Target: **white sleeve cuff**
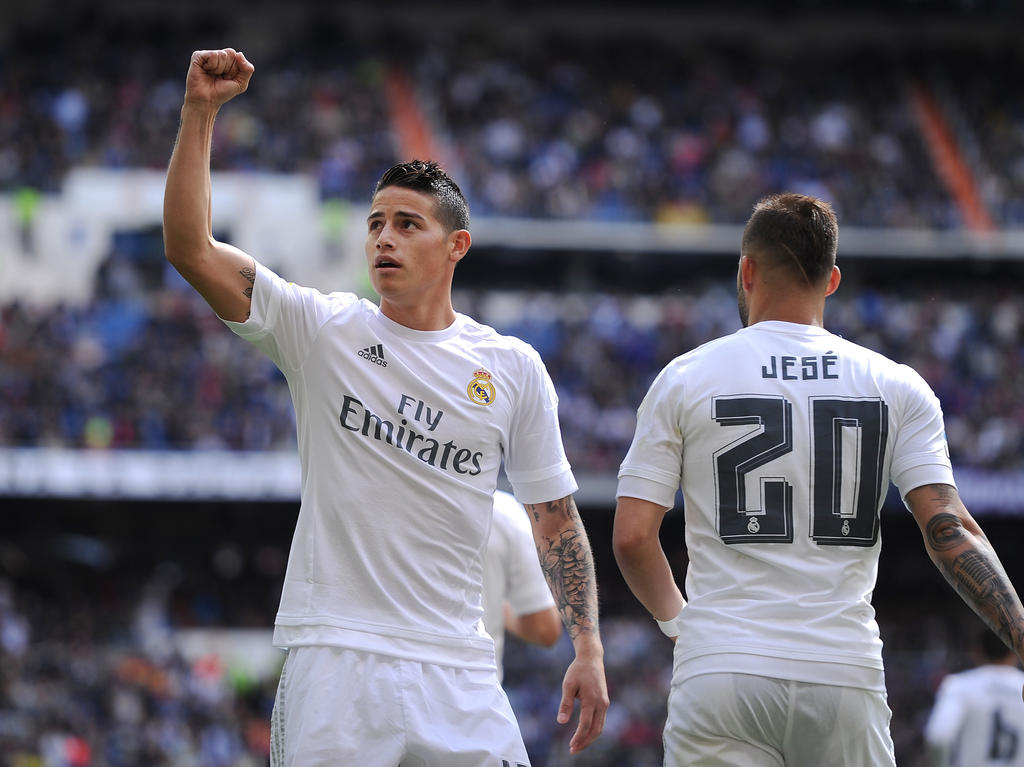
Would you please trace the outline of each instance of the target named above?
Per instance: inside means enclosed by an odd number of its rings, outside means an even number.
[[[558,500],[573,494],[578,490],[578,486],[572,473],[567,464],[565,468],[554,476],[541,479],[524,480],[521,475],[516,475],[506,472],[513,487],[516,499],[521,503],[540,503]]]
[[[675,505],[676,493],[678,489],[676,486],[670,486],[658,481],[634,475],[619,475],[616,497],[630,497],[651,502],[663,507],[671,508]]]
[[[894,472],[893,481],[899,489],[901,497],[904,499],[911,490],[930,484],[946,484],[956,487],[952,470],[947,464],[924,464],[898,473]]]

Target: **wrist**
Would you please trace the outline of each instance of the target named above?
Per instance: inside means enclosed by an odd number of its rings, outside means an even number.
[[[579,633],[572,639],[576,657],[579,658],[590,658],[603,659],[603,646],[599,636],[596,631],[585,631]]]
[[[183,103],[180,114],[182,119],[190,116],[202,119],[211,120],[217,116],[220,106],[211,102],[202,100],[190,100],[186,99]]]
[[[670,618],[663,620],[659,619],[656,615],[652,615],[659,628],[664,634],[670,638],[675,638],[679,636],[680,632],[678,626],[678,620],[681,613],[686,604],[685,599],[681,599],[681,602]]]
[[[678,637],[680,633],[678,628],[677,619],[673,617],[673,619],[666,621],[655,619],[658,626],[662,632],[666,636],[673,639]]]

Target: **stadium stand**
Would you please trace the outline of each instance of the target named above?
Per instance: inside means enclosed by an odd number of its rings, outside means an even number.
[[[284,379],[266,359],[233,340],[200,299],[185,290],[145,291],[143,274],[116,252],[99,269],[95,299],[84,307],[38,307],[15,302],[3,306],[0,444],[100,448],[269,450],[290,448],[294,443],[293,415]],[[654,375],[673,357],[738,326],[733,285],[721,279],[701,289],[681,289],[665,295],[466,289],[457,294],[459,308],[531,343],[545,357],[559,392],[563,433],[572,464],[590,472],[614,472],[632,437],[634,410]],[[1020,305],[1012,286],[982,281],[963,287],[892,286],[854,291],[846,288],[829,303],[828,322],[836,332],[911,364],[924,375],[944,403],[951,454],[960,467],[1018,471],[1024,469],[1024,414],[1017,394],[1024,389]]]
[[[943,401],[952,456],[966,477],[1005,488],[978,500],[995,541],[1011,547],[1020,538],[1008,513],[1019,514],[1024,460],[1024,331],[1016,287],[1024,257],[1018,238],[1024,221],[1024,116],[1008,98],[1022,66],[1010,4],[965,2],[866,4],[858,15],[827,16],[816,3],[733,3],[668,17],[639,3],[626,16],[611,3],[487,3],[473,11],[453,4],[437,11],[433,37],[398,31],[394,16],[352,8],[332,13],[298,2],[288,10],[260,2],[264,23],[187,2],[172,12],[158,4],[70,4],[20,9],[0,36],[0,280],[11,264],[49,263],[48,209],[60,201],[75,170],[163,171],[174,139],[184,66],[191,49],[238,41],[258,66],[252,89],[218,120],[214,168],[231,174],[302,174],[316,191],[318,219],[340,249],[349,208],[359,208],[380,170],[409,151],[435,151],[464,183],[475,217],[518,222],[521,239],[553,222],[573,237],[604,225],[658,222],[704,232],[741,223],[758,195],[783,187],[832,199],[851,240],[870,243],[842,264],[847,279],[825,317],[833,330],[919,369]],[[0,762],[18,767],[177,765],[240,767],[265,764],[276,655],[229,659],[200,648],[218,637],[266,645],[294,511],[291,503],[149,503],[12,494],[8,489],[0,551]],[[291,451],[295,439],[288,393],[274,366],[231,335],[164,265],[158,231],[141,224],[112,235],[96,268],[67,300],[8,296],[0,304],[0,450],[235,452]],[[529,341],[543,354],[559,391],[563,432],[572,465],[589,478],[613,474],[632,435],[635,407],[655,372],[670,358],[738,325],[733,282],[735,230],[726,228],[726,244],[664,252],[626,245],[597,252],[552,245],[504,246],[483,236],[458,278],[457,308]],[[901,767],[917,767],[924,718],[941,675],[963,667],[973,618],[951,608],[908,519],[890,507],[877,602],[886,649],[894,738]],[[619,582],[607,545],[610,502],[583,506],[597,555],[612,706],[605,737],[572,764],[623,767],[659,765],[670,650]],[[549,653],[509,640],[505,680],[537,767],[566,764],[565,734],[552,724],[564,645]],[[422,9],[408,8],[401,28],[425,24]],[[930,245],[904,250],[916,242],[953,242],[928,260]]]

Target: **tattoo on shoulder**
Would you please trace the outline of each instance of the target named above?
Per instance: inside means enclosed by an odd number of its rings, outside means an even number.
[[[960,517],[952,513],[942,512],[931,518],[926,525],[925,535],[928,545],[935,551],[947,551],[961,544],[967,537]]]

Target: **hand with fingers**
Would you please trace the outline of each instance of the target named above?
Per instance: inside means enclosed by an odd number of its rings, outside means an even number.
[[[243,53],[232,48],[227,48],[220,50],[207,50],[195,51],[192,55],[186,81],[185,102],[215,109],[246,90],[250,79],[254,71],[254,67],[246,58]]]
[[[563,683],[563,692],[557,715],[558,724],[567,724],[572,714],[576,699],[580,699],[580,710],[578,726],[570,742],[570,753],[578,753],[591,744],[602,733],[609,701],[602,660],[577,656],[567,670]]]

